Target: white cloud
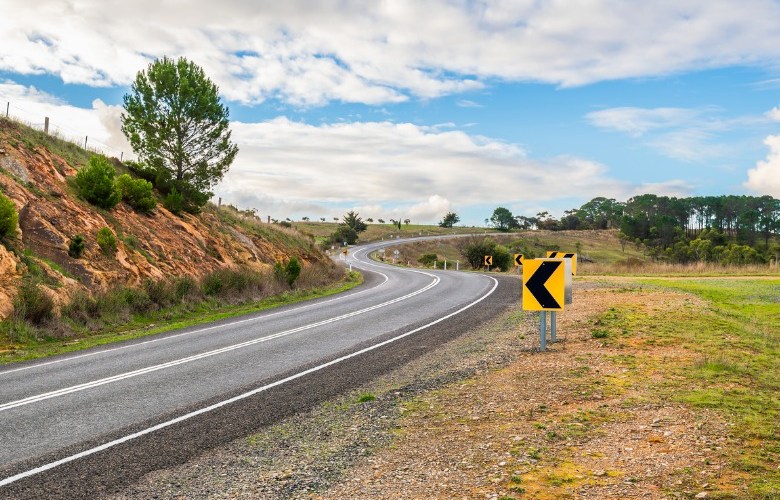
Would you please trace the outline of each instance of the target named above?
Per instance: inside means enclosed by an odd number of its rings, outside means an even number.
[[[648,108],[626,107],[616,107],[588,113],[585,117],[589,122],[598,127],[623,132],[635,137],[641,136],[649,131],[677,127],[688,124],[702,113],[698,110],[682,108]]]
[[[722,139],[727,132],[738,130],[743,131],[766,123],[771,111],[763,116],[745,116],[726,118],[721,117],[722,110],[715,107],[689,108],[657,108],[615,107],[589,113],[584,116],[591,124],[602,129],[618,131],[640,140],[642,144],[656,150],[666,157],[685,162],[693,163],[708,162],[734,153],[734,144]]]
[[[240,147],[240,155],[216,192],[228,201],[237,197],[247,201],[253,197],[258,203],[255,207],[262,213],[274,211],[276,200],[284,200],[288,210],[301,203],[321,207],[321,213],[306,213],[311,217],[338,215],[343,210],[357,208],[364,217],[408,217],[417,222],[436,222],[447,210],[483,204],[511,203],[517,200],[545,202],[564,197],[585,198],[603,195],[624,199],[634,190],[633,186],[610,177],[605,166],[583,158],[564,156],[547,159],[528,158],[524,150],[516,145],[485,137],[469,135],[459,130],[442,130],[405,123],[379,122],[360,122],[312,125],[281,117],[261,123],[232,123],[233,137]]]
[[[780,107],[775,107],[769,111],[764,115],[772,121],[776,121],[780,122]]]
[[[484,107],[484,106],[476,102],[469,100],[465,99],[461,99],[456,102],[457,106],[465,108],[480,108]]]
[[[85,0],[78,2],[10,0],[0,21],[0,31],[5,35],[0,48],[0,70],[30,74],[55,74],[66,82],[93,85],[126,85],[153,57],[184,55],[203,66],[229,99],[255,104],[271,97],[299,105],[319,105],[332,100],[373,104],[404,101],[412,96],[424,99],[481,88],[486,79],[547,82],[569,87],[607,80],[664,75],[688,70],[739,65],[776,67],[780,58],[780,41],[775,19],[780,18],[780,4],[770,0],[745,0],[736,7],[732,0],[666,0],[642,3],[601,0],[590,2],[465,2],[396,0],[382,3],[293,1],[256,3],[237,0],[175,4],[146,0],[131,2]]]
[[[769,152],[766,159],[758,161],[755,168],[747,170],[748,179],[744,184],[745,187],[761,195],[769,195],[780,198],[780,135],[770,135],[763,141],[769,148]]]
[[[43,129],[46,117],[49,117],[49,132],[83,145],[86,138],[88,146],[113,156],[118,156],[123,152],[126,158],[132,150],[121,131],[121,106],[108,105],[99,99],[94,99],[91,109],[80,108],[65,103],[55,97],[40,91],[33,87],[28,87],[9,81],[0,82],[0,102],[10,102],[10,115],[38,129]]]

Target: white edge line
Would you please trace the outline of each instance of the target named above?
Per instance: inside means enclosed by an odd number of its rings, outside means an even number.
[[[235,344],[230,345],[193,355],[119,374],[67,387],[17,400],[7,402],[0,405],[0,412],[26,405],[116,382],[209,357],[238,349],[252,346],[257,344],[333,323],[392,305],[408,299],[425,292],[438,285],[441,280],[438,276],[426,273],[421,273],[433,278],[432,282],[422,288],[388,301],[317,322]]]
[[[384,281],[375,287],[347,295],[343,295],[338,297],[315,303],[304,304],[299,307],[295,307],[284,311],[278,311],[263,315],[213,326],[160,337],[113,348],[97,350],[93,352],[70,356],[60,359],[39,363],[32,364],[25,366],[7,370],[0,371],[0,376],[25,370],[61,363],[78,359],[111,352],[140,346],[203,332],[218,328],[227,327],[248,322],[255,321],[264,320],[271,317],[293,311],[299,311],[308,308],[344,299],[348,297],[351,298],[356,295],[364,293],[384,285],[389,281],[389,277],[383,273],[376,271],[371,272],[376,272],[384,277]]]
[[[156,425],[87,450],[9,477],[0,481],[0,487],[5,486],[17,481],[99,452],[167,427],[233,403],[310,374],[373,350],[404,338],[452,317],[468,309],[481,302],[493,293],[498,286],[498,282],[494,277],[487,277],[495,282],[491,290],[475,301],[456,311],[427,324],[405,333],[355,352],[333,360],[247,392]]]

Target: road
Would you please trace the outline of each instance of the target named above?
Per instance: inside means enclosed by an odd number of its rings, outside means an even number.
[[[371,261],[367,255],[380,247],[399,243],[395,240],[354,248],[347,261],[364,272],[365,284],[344,294],[141,339],[47,359],[0,368],[0,497],[64,497],[91,496],[120,491],[122,486],[152,470],[180,463],[206,449],[245,435],[373,378],[482,322],[519,298],[518,281],[472,273],[403,269]]]

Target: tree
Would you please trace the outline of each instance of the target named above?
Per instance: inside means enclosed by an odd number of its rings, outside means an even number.
[[[344,215],[343,219],[343,223],[347,226],[351,228],[357,233],[363,232],[367,229],[367,225],[363,221],[359,214],[353,211],[351,211]]]
[[[405,218],[407,219],[403,219],[405,220],[403,221],[405,225],[409,225],[411,221],[409,218]]]
[[[497,207],[494,211],[490,219],[490,222],[497,230],[505,232],[509,231],[513,227],[515,220],[511,212],[507,209],[503,207]]]
[[[445,228],[450,228],[460,221],[458,214],[454,212],[447,212],[443,218],[438,225]]]
[[[166,57],[152,62],[147,69],[138,73],[129,93],[124,96],[124,110],[122,117],[122,129],[140,160],[156,173],[155,185],[166,194],[175,187],[185,200],[185,210],[196,211],[212,196],[211,189],[226,173],[239,150],[231,141],[227,108],[220,101],[217,88],[199,66],[182,57],[175,61]]]
[[[341,223],[331,236],[331,240],[336,243],[340,244],[344,242],[349,245],[355,244],[357,242],[358,236],[357,232],[352,228]]]
[[[114,167],[107,158],[101,155],[95,155],[90,158],[88,165],[80,169],[77,173],[75,179],[75,183],[81,196],[88,202],[107,210],[113,208],[121,199],[121,193],[115,184],[114,179],[116,172]]]

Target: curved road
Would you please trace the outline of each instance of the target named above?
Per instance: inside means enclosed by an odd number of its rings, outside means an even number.
[[[185,461],[203,449],[234,439],[361,383],[465,331],[518,299],[519,285],[516,280],[501,280],[481,274],[403,269],[370,261],[367,254],[381,247],[401,243],[397,240],[356,247],[347,260],[365,273],[365,284],[345,294],[155,336],[47,359],[0,368],[0,496],[25,497],[72,497],[119,491],[122,486],[149,471]]]

